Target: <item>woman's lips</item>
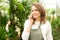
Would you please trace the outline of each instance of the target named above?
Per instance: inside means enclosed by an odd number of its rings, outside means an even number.
[[[33,14],[33,16],[37,16],[37,14]]]

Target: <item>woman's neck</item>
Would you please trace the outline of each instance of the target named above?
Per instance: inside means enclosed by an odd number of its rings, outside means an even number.
[[[40,17],[39,17],[34,20],[36,21],[40,21]]]

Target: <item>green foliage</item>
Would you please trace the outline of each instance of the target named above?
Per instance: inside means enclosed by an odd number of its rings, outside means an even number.
[[[24,14],[25,17],[24,17],[26,21],[28,15],[30,14],[30,9],[31,3],[28,1],[22,1],[22,4],[24,8],[24,12],[25,16]]]
[[[51,19],[51,17],[49,16],[46,18],[51,22],[53,35],[53,39],[56,40],[60,40],[60,16],[56,17],[58,18]]]
[[[7,21],[8,20],[6,16],[2,17],[0,17],[0,23],[1,27],[2,25],[6,25]]]
[[[0,40],[5,40],[6,38],[6,34],[5,27],[1,26],[0,27]]]
[[[6,38],[5,34],[6,36],[5,26],[7,22],[7,20],[8,20],[6,16],[2,16],[0,11],[0,40],[5,40]]]
[[[58,17],[55,19],[53,19],[51,25],[52,23],[52,27],[54,40],[60,40],[60,18]]]
[[[23,5],[19,2],[17,0],[10,0],[10,10],[9,10],[9,14],[11,15],[9,16],[10,17],[9,19],[10,19],[10,20],[12,24],[10,24],[11,28],[17,26],[21,28],[21,34],[23,29],[24,17],[25,14],[23,12],[24,12],[24,8]],[[15,34],[14,31],[12,30],[12,35]],[[15,16],[17,19],[15,19]],[[15,20],[17,20],[16,22]],[[14,37],[13,39],[15,39]],[[11,34],[11,33],[8,33]],[[15,35],[13,37],[15,36]],[[11,29],[10,29],[11,30]],[[10,31],[9,31],[10,32]]]

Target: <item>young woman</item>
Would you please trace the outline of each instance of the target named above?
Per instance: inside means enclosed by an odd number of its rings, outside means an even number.
[[[24,26],[24,30],[22,34],[22,39],[25,40],[53,40],[52,33],[51,25],[49,21],[45,19],[47,18],[46,17],[45,10],[41,4],[37,3],[33,3],[32,7],[31,8],[31,13],[28,19],[27,21],[26,19]]]

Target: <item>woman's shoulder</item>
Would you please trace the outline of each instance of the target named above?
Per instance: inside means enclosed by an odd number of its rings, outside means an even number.
[[[25,20],[25,21],[24,25],[28,25],[29,23],[29,19]]]
[[[26,22],[24,23],[29,23],[29,19],[28,19],[24,21]]]
[[[51,22],[48,20],[46,20],[46,24],[49,25],[51,25]]]

